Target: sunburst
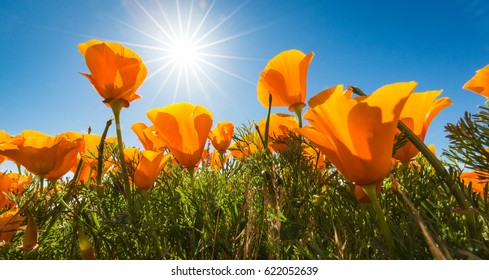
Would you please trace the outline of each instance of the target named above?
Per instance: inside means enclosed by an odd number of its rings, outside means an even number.
[[[151,71],[146,80],[155,79],[159,82],[159,87],[154,96],[153,101],[163,93],[173,92],[173,100],[185,98],[190,102],[194,94],[198,94],[209,100],[210,93],[215,91],[225,94],[218,82],[223,75],[237,79],[251,85],[255,84],[226,67],[230,60],[257,60],[253,58],[223,52],[221,48],[232,41],[263,28],[258,27],[229,35],[225,34],[224,26],[249,2],[245,1],[224,16],[215,16],[216,0],[209,3],[204,0],[184,1],[175,0],[175,2],[167,1],[142,2],[136,1],[126,2],[127,10],[134,16],[135,25],[112,18],[114,20],[135,31],[140,35],[145,38],[144,43],[123,42],[127,45],[148,50],[152,58],[144,59]]]

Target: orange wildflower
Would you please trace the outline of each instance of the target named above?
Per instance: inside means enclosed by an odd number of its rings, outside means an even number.
[[[15,205],[15,203],[6,197],[6,193],[7,194],[11,193],[15,195],[19,195],[23,192],[25,187],[31,182],[31,178],[27,176],[20,175],[16,173],[11,173],[7,174],[0,174],[0,209],[6,207],[10,205],[11,207]]]
[[[225,153],[227,149],[228,149],[231,143],[232,138],[234,135],[234,125],[230,122],[219,122],[217,126],[210,132],[209,131],[209,136],[208,136],[211,141],[212,144],[215,149],[222,153]]]
[[[269,132],[268,132],[270,140],[268,144],[272,151],[278,152],[283,150],[287,148],[286,140],[289,135],[289,133],[293,133],[293,129],[299,127],[299,123],[297,121],[293,116],[285,114],[271,114],[269,124]],[[263,137],[265,132],[266,124],[267,119],[265,118],[258,123],[258,128]]]
[[[416,86],[415,82],[389,84],[382,87],[369,96],[352,98],[347,95],[339,94],[343,90],[338,90],[336,94],[332,94],[320,104],[309,104],[311,108],[303,115],[310,125],[296,130],[317,146],[327,157],[344,176],[358,185],[371,185],[382,181],[392,168],[391,158],[397,124],[403,107],[408,97]]]
[[[211,153],[210,158],[210,167],[216,170],[221,169],[224,165],[224,163],[226,163],[230,156],[229,155],[225,155],[225,156],[216,150],[215,150]]]
[[[306,55],[302,52],[298,50],[289,50],[281,53],[271,59],[260,76],[257,87],[258,99],[263,106],[268,108],[269,104],[269,95],[272,94],[272,106],[286,106],[291,111],[299,115],[305,105],[306,93],[306,80],[308,68],[314,54],[312,52]]]
[[[0,130],[0,144],[6,142],[8,142],[12,137],[3,130]],[[0,164],[7,159],[5,156],[0,155]]]
[[[81,170],[79,172],[77,180],[83,183],[87,183],[91,177],[95,181],[96,181],[99,153],[99,147],[102,136],[93,134],[84,134],[82,143],[80,147],[80,154],[77,158],[77,163],[70,170],[75,173],[81,160],[82,162]],[[110,147],[113,147],[117,141],[117,137],[105,137],[104,143]],[[104,173],[112,166],[112,162],[105,160],[102,164],[102,174]],[[104,159],[110,155],[110,150],[105,147],[104,150]]]
[[[129,107],[130,102],[141,97],[135,92],[143,82],[147,74],[147,69],[141,58],[133,51],[118,43],[112,42],[104,42],[94,39],[78,44],[79,52],[85,57],[86,63],[91,74],[81,74],[88,78],[97,92],[104,98],[103,102],[110,107],[116,106]]]
[[[362,204],[367,204],[371,203],[371,200],[367,194],[360,185],[355,185],[354,189],[354,193],[353,193],[358,202]],[[382,187],[382,183],[380,182],[376,184],[376,188],[375,189],[377,195],[380,191]]]
[[[159,138],[161,137],[177,160],[184,168],[193,168],[197,166],[201,158],[204,147],[209,133],[212,126],[213,118],[211,112],[202,106],[184,102],[169,105],[165,107],[153,109],[148,111],[148,117],[151,121],[157,130]]]
[[[92,168],[96,168],[98,163],[99,151],[99,147],[102,136],[98,135],[90,134],[84,134],[82,143],[80,147],[80,151],[82,156],[82,160]],[[117,141],[117,137],[106,137],[104,141],[107,144],[112,147]],[[108,155],[109,151],[106,150],[108,149],[104,149],[104,154]]]
[[[81,134],[77,133],[65,133],[57,135],[53,137],[36,131],[24,130],[21,135],[15,137],[8,143],[0,144],[0,154],[6,156],[18,164],[22,165],[30,172],[36,175],[41,176],[47,179],[57,179],[67,173],[75,163],[79,148],[81,144]]]
[[[217,150],[210,151],[210,149],[209,148],[205,148],[203,152],[201,161],[202,165],[203,166],[207,167],[211,167],[212,169],[217,170],[221,169],[223,167],[224,163],[226,163],[230,156],[231,155],[225,155],[220,152]]]
[[[78,171],[77,182],[82,182],[80,183],[87,184],[90,180],[91,179],[94,183],[96,180],[96,175],[97,177],[96,171],[81,159],[81,156],[77,155],[77,162],[72,167],[70,170],[74,173],[77,171],[80,161],[82,161],[81,169]]]
[[[237,141],[230,145],[229,150],[232,157],[239,159],[243,159],[259,151],[264,149],[261,141],[257,132],[254,133],[249,133],[243,136],[241,140]]]
[[[484,195],[484,189],[488,182],[481,179],[479,177],[476,172],[472,171],[473,172],[467,172],[460,175],[460,179],[462,179],[467,186],[470,182],[472,185],[472,190],[479,193],[482,198]],[[489,197],[487,197],[483,199],[487,200]]]
[[[10,242],[16,232],[25,218],[19,215],[18,214],[19,209],[12,209],[5,212],[0,215],[0,248],[5,244]]]
[[[84,134],[82,143],[80,147],[80,154],[78,155],[76,164],[74,164],[71,170],[74,174],[76,172],[80,161],[82,161],[82,165],[77,178],[78,181],[84,183],[88,183],[90,179],[96,182],[98,163],[99,151],[99,147],[102,136],[93,134]],[[117,137],[106,137],[104,142],[111,147],[117,142]],[[109,161],[104,161],[102,165],[102,174],[106,172],[113,164]],[[105,158],[110,152],[106,147],[104,150]]]
[[[463,89],[471,90],[472,91],[476,93],[484,96],[489,99],[489,65],[487,65],[483,68],[478,70],[474,76],[467,82],[464,84]]]
[[[419,93],[414,93],[410,95],[401,113],[400,119],[420,140],[424,141],[429,126],[434,117],[443,109],[452,104],[451,100],[447,97],[436,99],[441,93],[441,90],[437,91],[430,91]],[[409,140],[407,143],[396,151],[394,158],[404,163],[408,162],[420,152]]]
[[[311,164],[313,166],[318,170],[319,170],[323,171],[327,169],[327,165],[328,161],[326,156],[322,153],[318,151],[310,146],[307,146],[303,148],[303,152],[304,154]]]
[[[157,132],[154,126],[148,126],[143,123],[135,123],[130,127],[136,135],[143,146],[145,150],[159,151],[163,151],[166,149],[166,145],[162,139],[156,135]]]
[[[8,132],[7,134],[5,130],[0,130],[0,143],[8,142],[8,141],[13,137],[8,134]]]
[[[167,162],[171,156],[168,155],[164,156],[163,152],[158,152],[146,150],[141,151],[136,148],[125,148],[124,151],[125,160],[132,164],[134,173],[133,175],[134,183],[138,188],[147,190],[152,187],[159,173]]]

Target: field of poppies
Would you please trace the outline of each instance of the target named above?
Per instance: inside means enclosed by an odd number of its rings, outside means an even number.
[[[0,173],[0,259],[489,259],[489,199],[487,183],[489,179],[489,108],[481,106],[478,114],[461,116],[459,122],[445,126],[449,147],[441,157],[423,142],[431,120],[452,101],[447,97],[439,97],[442,91],[415,92],[416,82],[402,82],[386,85],[367,95],[359,87],[338,85],[312,96],[305,96],[308,68],[314,53],[305,54],[298,50],[287,50],[272,58],[259,76],[257,88],[258,100],[269,112],[261,121],[249,124],[215,123],[211,112],[205,107],[188,103],[177,103],[149,110],[146,119],[131,125],[143,148],[125,147],[121,130],[121,116],[139,96],[136,92],[147,76],[147,68],[139,56],[121,44],[93,39],[78,45],[90,72],[84,75],[114,115],[106,124],[104,131],[85,134],[68,132],[53,136],[28,129],[16,136],[0,129],[0,164],[7,160],[15,162],[19,170]],[[462,87],[489,98],[489,65],[479,71]],[[273,107],[286,106],[292,115],[273,113]],[[116,136],[109,135],[115,125]]]

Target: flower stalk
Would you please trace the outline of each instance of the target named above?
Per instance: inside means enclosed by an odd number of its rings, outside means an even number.
[[[98,189],[103,187],[102,182],[102,176],[104,157],[104,151],[105,141],[108,131],[108,130],[112,123],[112,118],[111,118],[107,121],[102,135],[100,141],[98,149],[97,170],[96,179],[97,189]],[[121,144],[118,141],[119,145]]]
[[[387,242],[387,246],[392,258],[397,259],[397,253],[396,249],[390,228],[387,223],[384,215],[379,203],[376,193],[376,184],[370,184],[368,185],[363,185],[361,186],[370,199],[375,212],[378,218],[379,226],[381,227],[384,238]]]
[[[129,179],[124,157],[124,148],[122,139],[122,135],[120,123],[120,114],[122,107],[122,102],[115,102],[111,104],[113,112],[116,125],[117,140],[118,142],[119,161],[122,173],[123,180],[124,186],[124,192],[126,200],[128,204],[128,209],[130,213],[132,213],[131,208],[132,210],[132,199]]]
[[[269,129],[270,123],[270,119],[272,103],[272,95],[273,94],[269,93],[269,103],[266,121],[264,135],[262,135],[257,125],[255,127],[257,131],[262,142],[263,146],[266,151],[269,151],[268,148]]]

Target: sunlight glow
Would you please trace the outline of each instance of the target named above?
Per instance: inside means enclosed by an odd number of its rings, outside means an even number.
[[[225,35],[226,31],[224,27],[249,1],[240,2],[239,6],[223,14],[215,11],[216,0],[209,3],[205,0],[183,1],[177,0],[173,3],[169,1],[137,1],[127,3],[127,11],[133,14],[137,25],[135,26],[116,20],[146,38],[147,42],[134,44],[129,42],[124,42],[129,46],[133,46],[151,51],[151,58],[144,60],[150,71],[146,80],[156,78],[160,84],[153,101],[161,94],[167,94],[173,92],[173,101],[185,95],[189,102],[191,98],[197,94],[209,100],[209,95],[216,91],[224,94],[222,88],[218,85],[222,75],[238,79],[252,85],[256,84],[234,72],[226,67],[226,60],[255,60],[228,53],[222,49],[232,50],[235,48],[222,48],[225,44],[256,31],[256,28],[248,31],[230,35]]]
[[[175,43],[172,47],[172,48],[169,52],[171,56],[175,59],[175,63],[176,63],[182,66],[192,66],[192,64],[196,63],[196,59],[198,56],[198,48],[195,46],[193,42],[186,40],[180,40]]]

